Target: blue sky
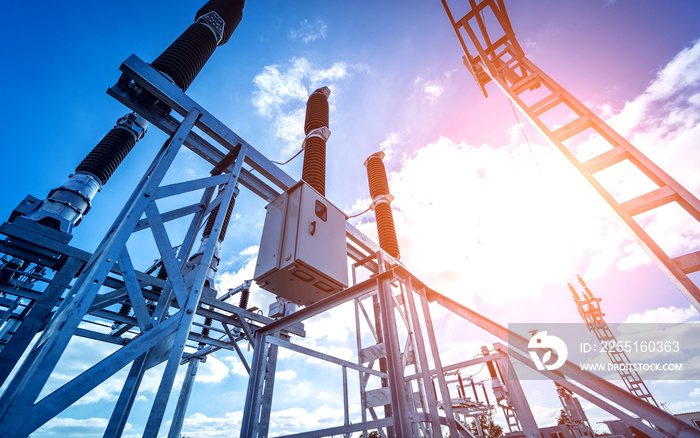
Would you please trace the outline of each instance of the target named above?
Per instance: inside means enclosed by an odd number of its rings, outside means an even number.
[[[381,148],[385,153],[404,264],[433,287],[501,323],[579,320],[565,284],[575,279],[565,241],[569,241],[583,275],[602,301],[610,323],[629,320],[698,321],[698,315],[664,275],[648,260],[556,152],[528,126],[524,128],[550,183],[543,185],[506,99],[492,86],[486,100],[462,64],[459,46],[439,1],[372,2],[248,1],[240,26],[228,44],[219,48],[187,93],[272,160],[283,160],[295,153],[302,138],[303,110],[308,94],[322,84],[332,88],[326,196],[348,214],[361,212],[370,204],[363,160]],[[16,2],[6,5],[6,21],[0,30],[0,45],[6,61],[0,75],[3,86],[1,183],[0,208],[8,214],[27,193],[41,198],[62,181],[126,110],[104,92],[117,80],[119,63],[132,53],[150,62],[190,24],[201,2],[148,1],[130,8],[115,2],[40,2],[31,7]],[[699,151],[700,84],[699,2],[532,0],[506,3],[518,38],[528,57],[695,194],[700,193]],[[290,356],[281,360],[278,390],[294,391],[294,400],[275,397],[273,432],[304,430],[337,417],[341,403],[324,388],[340,379],[339,370]],[[238,427],[246,383],[236,359],[217,353],[202,368],[183,430],[190,436],[228,436]],[[165,137],[152,128],[96,198],[93,209],[76,231],[73,244],[89,251],[94,248]],[[264,214],[264,202],[243,191],[225,244],[221,290],[250,279]],[[35,436],[96,436],[120,388],[115,378],[38,432]],[[308,323],[305,344],[352,358],[351,314],[346,308]],[[697,225],[671,213],[647,219],[654,235],[672,251],[698,250],[700,232]],[[675,382],[651,382],[650,391],[675,412],[700,411],[700,385]],[[473,356],[488,338],[458,339],[459,323],[439,314],[445,356],[456,361]],[[531,387],[531,403],[540,425],[550,425],[558,402],[552,388]],[[156,388],[152,377],[138,401],[127,434],[139,435]],[[85,342],[75,342],[60,365],[65,377],[86,367]],[[209,171],[195,156],[182,156],[173,174],[196,177]],[[373,237],[374,219],[369,214],[354,220],[359,229]],[[272,298],[257,290],[252,302],[265,309]],[[293,177],[300,178],[301,158],[284,167]],[[681,229],[687,238],[681,242],[668,239],[669,231]],[[143,267],[153,261],[153,254],[145,253],[134,259]],[[592,409],[590,416],[600,419],[606,416]]]

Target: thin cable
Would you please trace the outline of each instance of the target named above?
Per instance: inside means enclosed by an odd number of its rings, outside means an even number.
[[[472,374],[468,376],[465,377],[467,378],[471,378],[475,376],[480,373],[483,369],[486,363],[483,363],[479,370],[477,372]]]
[[[549,420],[551,420],[554,415],[561,412],[562,411],[558,410],[556,411],[543,423],[541,424],[546,425]]]
[[[538,172],[542,180],[545,187],[549,193],[551,199],[551,190],[542,170],[532,147],[514,108],[513,102],[509,98],[509,102],[517,123],[525,139],[534,161]],[[580,276],[576,259],[573,252],[568,236],[564,229],[561,218],[558,214],[555,214],[560,231],[563,237],[574,266],[576,274]]]
[[[357,217],[364,214],[370,210],[371,208],[372,207],[368,207],[368,208],[361,212],[357,214],[351,216],[347,216],[348,218],[349,219]]]
[[[300,149],[296,154],[284,162],[283,162],[272,161],[270,162],[278,165],[285,165],[301,154],[301,151],[302,153],[304,149]]]

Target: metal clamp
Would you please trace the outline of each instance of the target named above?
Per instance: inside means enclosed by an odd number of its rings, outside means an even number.
[[[145,119],[137,114],[132,112],[120,118],[116,123],[115,127],[121,127],[126,128],[132,131],[136,138],[136,141],[139,141],[145,135],[147,131],[148,123]]]
[[[196,23],[202,24],[208,27],[214,34],[217,40],[217,45],[222,41],[224,32],[225,22],[221,16],[213,11],[211,11],[199,17],[196,21]]]
[[[370,204],[370,208],[374,211],[377,205],[382,204],[384,203],[388,205],[395,199],[393,195],[389,194],[385,194],[387,195],[379,195],[373,199],[373,201],[371,205]]]
[[[311,130],[305,137],[301,147],[303,150],[305,147],[305,145],[308,139],[315,137],[320,138],[325,142],[327,142],[331,134],[330,128],[324,126]]]

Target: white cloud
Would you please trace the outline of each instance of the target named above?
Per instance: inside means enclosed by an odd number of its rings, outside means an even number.
[[[324,83],[334,81],[344,78],[349,75],[350,66],[342,62],[338,62],[326,69],[315,68],[307,58],[293,58],[284,71],[279,65],[265,66],[262,72],[254,78],[254,83],[257,89],[253,93],[253,103],[260,114],[268,117],[277,112],[281,112],[284,105],[293,102],[306,102],[310,94],[314,89],[328,84]]]
[[[196,382],[205,383],[215,383],[220,382],[229,374],[229,370],[224,363],[212,354],[209,354],[205,363],[200,363],[196,377]]]
[[[274,411],[271,416],[270,425],[271,431],[285,434],[296,431],[320,429],[342,424],[342,409],[332,408],[326,405],[322,405],[311,411],[300,407],[295,407],[278,411]]]
[[[262,72],[254,78],[255,90],[252,97],[252,103],[257,109],[258,114],[275,119],[273,126],[275,135],[286,143],[285,154],[300,148],[304,135],[305,104],[309,96],[314,90],[323,86],[328,86],[332,91],[330,99],[330,110],[333,111],[333,101],[339,90],[338,84],[340,80],[347,78],[355,67],[349,65],[343,62],[337,62],[326,68],[316,68],[307,58],[292,58],[287,66],[272,65],[264,67]]]
[[[380,151],[384,152],[385,156],[384,161],[389,161],[393,154],[395,148],[403,145],[404,141],[404,137],[401,133],[397,132],[392,132],[387,134],[385,138],[379,145]]]
[[[495,148],[458,143],[443,137],[417,151],[403,161],[401,170],[389,175],[390,190],[395,197],[394,214],[404,261],[422,278],[442,292],[451,290],[460,295],[460,301],[468,302],[473,291],[492,302],[501,302],[513,298],[525,299],[537,295],[544,284],[565,284],[573,269],[567,248],[557,228],[555,204],[559,202],[585,204],[594,203],[579,185],[570,171],[560,179],[562,193],[554,193],[555,201],[550,202],[535,168],[529,150],[523,145],[512,148]],[[578,233],[576,241],[603,241],[608,233],[598,227],[592,229]],[[590,215],[600,209],[593,206],[586,215],[570,218],[574,225],[596,223]],[[564,172],[554,153],[543,150],[541,160],[552,162],[558,172]],[[374,228],[373,223],[358,224],[362,231]],[[599,220],[601,227],[607,225],[607,221]],[[501,275],[505,269],[510,275]]]
[[[230,373],[233,375],[242,376],[247,376],[249,375],[245,367],[237,355],[230,355],[225,357],[224,356],[224,360],[231,363]],[[248,365],[252,361],[248,358]]]
[[[240,255],[246,256],[251,255],[257,255],[259,247],[256,245],[252,245],[240,251]]]
[[[234,412],[228,412],[222,417],[210,417],[201,413],[196,413],[185,418],[182,430],[182,434],[193,438],[210,438],[237,436],[240,434],[240,427],[243,415],[241,410]]]
[[[299,108],[289,112],[281,114],[277,117],[273,124],[274,131],[276,136],[284,141],[285,145],[282,153],[289,154],[300,148],[304,139],[304,126],[306,113],[304,108]]]
[[[104,431],[108,423],[107,418],[89,418],[85,419],[65,418],[53,418],[35,433],[38,435],[47,436],[62,436],[60,437],[71,436],[77,437],[86,436],[94,436],[101,435]],[[131,424],[127,423],[125,430],[131,429]]]
[[[289,370],[278,371],[276,372],[275,377],[276,380],[293,380],[297,378],[297,373],[292,369],[287,369]]]
[[[418,77],[414,82],[419,89],[425,94],[425,96],[429,101],[434,102],[438,98],[445,92],[444,87],[441,83],[436,80],[426,80],[422,77]],[[449,77],[447,74],[446,76],[448,79]]]
[[[292,29],[289,33],[289,37],[293,42],[299,40],[307,44],[318,39],[326,39],[328,28],[327,24],[320,20],[316,20],[313,24],[307,20],[303,20],[296,29]]]
[[[700,322],[700,314],[691,306],[684,308],[680,308],[673,306],[668,307],[660,307],[656,309],[648,310],[643,313],[636,313],[629,315],[624,322],[629,323],[677,323]]]

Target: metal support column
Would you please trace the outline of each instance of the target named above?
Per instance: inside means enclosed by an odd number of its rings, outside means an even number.
[[[167,438],[180,438],[181,431],[183,426],[189,400],[198,369],[201,358],[192,358],[189,362],[185,377],[180,393]]]
[[[405,295],[410,313],[411,328],[415,338],[416,350],[418,358],[417,359],[421,375],[423,390],[427,399],[426,402],[429,416],[432,426],[433,437],[440,437],[441,431],[439,413],[436,396],[430,371],[424,339],[413,293],[414,293],[412,283],[410,277],[406,279],[406,286]]]
[[[146,370],[146,364],[148,353],[143,354],[133,362],[128,375],[116,404],[114,408],[107,427],[102,438],[117,438],[121,436],[136,398],[137,394],[139,388]]]
[[[437,374],[437,378],[443,403],[443,408],[446,415],[447,425],[449,429],[450,436],[459,437],[455,419],[452,410],[451,399],[445,378],[433,325],[428,303],[426,290],[423,287],[420,292],[421,305],[423,309],[427,332],[435,367]]]
[[[496,363],[501,371],[504,379],[504,384],[508,390],[509,395],[515,408],[522,432],[526,434],[529,438],[535,438],[540,436],[539,429],[535,420],[524,392],[509,357],[505,356],[497,359]],[[505,349],[499,344],[494,344],[494,348],[499,351]]]
[[[258,432],[258,437],[267,437],[269,429],[270,418],[275,376],[277,363],[278,351],[278,345],[270,345],[268,349],[267,358],[267,364],[263,381],[263,386],[261,395],[259,427]]]
[[[382,329],[387,361],[387,370],[389,377],[389,385],[391,397],[392,417],[394,421],[394,432],[400,437],[406,437],[411,436],[411,420],[407,402],[407,396],[405,390],[405,382],[401,355],[394,311],[394,304],[390,282],[382,279],[379,283],[379,302],[381,314]]]
[[[260,403],[267,364],[268,352],[267,334],[260,332],[256,332],[255,339],[253,357],[246,395],[241,430],[241,437],[248,437],[253,438],[258,436],[258,424],[260,413]]]

